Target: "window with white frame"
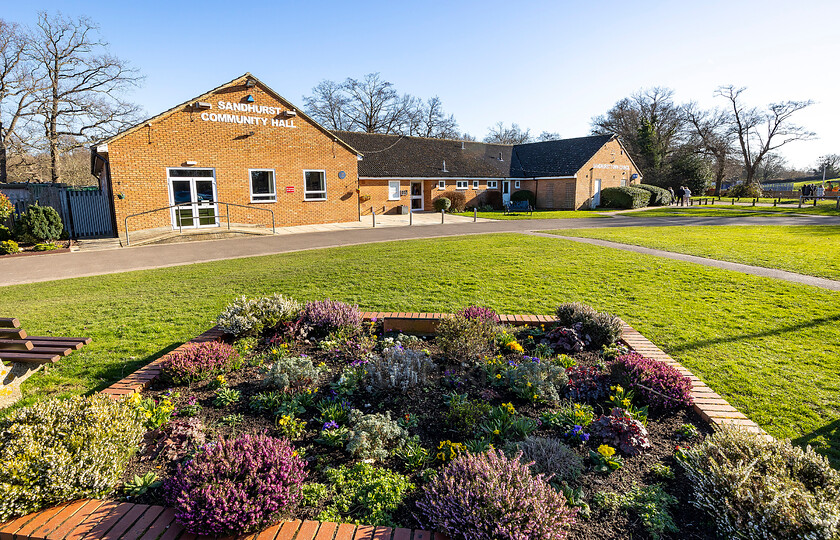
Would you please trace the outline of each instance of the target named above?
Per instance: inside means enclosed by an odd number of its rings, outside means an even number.
[[[250,200],[253,203],[266,202],[276,202],[275,170],[271,169],[249,169],[250,181]]]
[[[438,188],[440,189],[444,189],[446,188],[446,184],[445,180],[439,180],[438,184]]]
[[[521,182],[518,180],[516,180],[514,184],[514,187],[518,189],[521,185]]]
[[[388,200],[392,201],[400,199],[400,181],[389,181],[388,187],[389,187],[388,193],[389,197]]]
[[[327,196],[326,192],[325,171],[321,170],[304,170],[304,200],[326,200]]]
[[[621,180],[621,186],[623,187],[627,186],[627,179],[623,178]]]
[[[468,189],[468,181],[464,180],[457,180],[456,183],[456,189],[460,190],[464,190]]]
[[[490,180],[488,180],[487,183],[487,189],[498,189],[498,181]]]
[[[472,185],[473,189],[479,189],[479,181],[477,180],[473,180]]]

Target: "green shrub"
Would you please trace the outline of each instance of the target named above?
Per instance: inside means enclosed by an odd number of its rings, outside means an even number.
[[[499,326],[493,319],[479,318],[471,318],[462,314],[456,314],[450,317],[443,318],[438,322],[436,341],[448,359],[456,362],[475,361],[484,356],[494,355],[496,351],[496,337],[499,332]]]
[[[46,251],[54,250],[59,249],[57,245],[53,243],[38,243],[33,247],[33,251],[39,252]]]
[[[11,230],[7,227],[2,225],[0,225],[0,242],[2,242],[10,240],[13,238]]]
[[[620,318],[605,312],[599,312],[585,304],[576,302],[562,304],[557,308],[555,313],[559,326],[570,327],[576,323],[581,323],[583,333],[589,336],[591,347],[599,349],[606,345],[610,345],[616,342],[621,336],[622,330]]]
[[[759,185],[742,183],[734,186],[727,193],[727,197],[744,198],[758,198],[762,196],[762,191]]]
[[[65,400],[49,399],[15,411],[0,420],[0,523],[13,516],[26,514],[65,501],[90,497],[101,497],[110,492],[122,473],[126,463],[137,447],[145,430],[138,413],[125,403],[99,394],[87,397],[76,396]]]
[[[763,435],[732,427],[724,427],[685,453],[685,458],[680,462],[694,491],[693,503],[712,517],[722,537],[754,540],[771,538],[836,539],[840,533],[840,473],[832,468],[825,457],[819,455],[809,447],[803,449],[793,446],[790,441],[768,440]]]
[[[244,296],[238,298],[228,305],[222,313],[217,317],[217,324],[226,332],[237,336],[256,335],[262,334],[263,330],[275,327],[278,323],[293,320],[300,314],[301,306],[298,302],[281,294],[276,294],[266,297],[249,299]]]
[[[504,385],[521,399],[533,402],[556,402],[560,400],[560,392],[568,381],[565,369],[558,365],[545,361],[523,359],[514,365],[509,364],[501,373],[501,379],[497,379],[498,383]]]
[[[13,240],[8,240],[0,242],[0,255],[12,254],[17,253],[21,251],[19,247],[18,243]]]
[[[600,199],[600,206],[608,208],[620,208],[624,209],[641,208],[647,206],[651,199],[651,192],[639,188],[634,186],[623,186],[621,187],[615,187],[605,188],[601,190]]]
[[[535,195],[533,191],[527,190],[519,190],[514,192],[511,196],[511,201],[528,201],[531,207],[535,207]]]
[[[466,394],[454,394],[449,401],[449,408],[445,418],[447,425],[452,429],[466,435],[473,433],[480,424],[487,418],[490,413],[492,408],[490,404],[484,401],[473,399],[468,399]]]
[[[365,463],[359,463],[351,467],[343,466],[326,470],[325,475],[333,490],[333,497],[325,510],[318,515],[317,519],[324,521],[361,523],[382,526],[399,526],[394,521],[392,515],[402,502],[407,492],[415,488],[407,477],[388,469],[375,467]]]
[[[645,190],[651,193],[650,201],[647,205],[651,206],[667,206],[673,202],[670,191],[660,187],[647,184],[639,184],[631,186],[633,187]]]
[[[400,448],[404,445],[407,438],[407,432],[391,419],[390,412],[384,414],[365,414],[355,409],[350,412],[349,421],[350,435],[345,449],[356,458],[380,460],[387,458],[392,450]]]
[[[47,206],[42,207],[36,204],[29,206],[26,212],[20,217],[19,224],[21,236],[25,241],[33,243],[56,240],[61,236],[63,229],[63,225],[60,217],[58,213],[54,208]]]
[[[433,200],[433,205],[436,212],[445,211],[449,210],[452,204],[451,200],[445,197],[441,196]]]
[[[450,200],[451,204],[448,210],[452,212],[456,212],[459,213],[464,211],[466,206],[466,194],[462,191],[447,191],[442,194],[442,197]]]
[[[670,508],[678,503],[677,499],[664,491],[661,485],[656,484],[651,486],[641,487],[635,485],[628,492],[621,496],[619,504],[621,508],[631,511],[638,515],[645,529],[653,539],[658,540],[666,532],[675,533],[679,530],[670,513]]]

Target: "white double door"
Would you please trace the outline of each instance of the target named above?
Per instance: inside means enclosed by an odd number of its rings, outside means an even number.
[[[168,179],[170,199],[170,205],[177,205],[171,211],[172,225],[174,229],[183,228],[219,227],[219,218],[215,174],[213,169],[168,169]]]

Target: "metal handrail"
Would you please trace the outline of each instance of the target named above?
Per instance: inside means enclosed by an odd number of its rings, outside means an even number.
[[[124,221],[124,225],[126,236],[126,246],[130,246],[128,223],[129,218],[133,218],[143,215],[165,210],[186,206],[200,205],[203,202],[207,202],[211,205],[226,205],[225,216],[216,215],[215,218],[226,217],[227,221],[227,229],[230,230],[230,214],[229,207],[231,206],[244,208],[261,211],[266,211],[271,214],[272,228],[272,234],[276,234],[275,218],[274,211],[268,208],[264,208],[220,201],[195,201],[197,202],[189,202],[179,203],[142,212],[126,216]],[[181,217],[176,213],[177,223],[178,221],[179,234],[182,234],[183,227]]]

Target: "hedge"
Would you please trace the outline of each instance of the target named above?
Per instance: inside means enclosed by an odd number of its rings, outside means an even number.
[[[666,189],[660,187],[647,184],[640,184],[632,186],[651,192],[649,206],[668,206],[672,201],[671,193]]]
[[[620,187],[613,187],[601,189],[601,202],[600,206],[610,208],[624,208],[628,209],[635,208],[641,208],[647,206],[651,199],[652,193],[634,186],[624,186]]]
[[[442,194],[442,197],[450,199],[451,205],[448,210],[452,212],[464,212],[466,205],[466,196],[464,192],[458,191],[447,191]]]
[[[528,201],[531,207],[535,207],[535,195],[532,191],[528,190],[518,190],[511,195],[511,201]]]

